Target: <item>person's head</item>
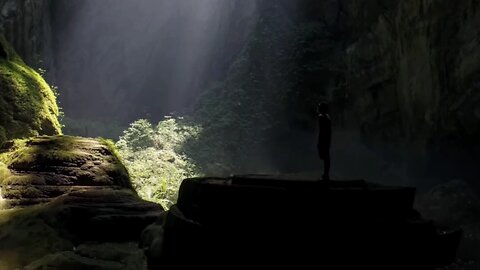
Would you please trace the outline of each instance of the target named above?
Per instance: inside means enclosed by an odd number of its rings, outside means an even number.
[[[324,102],[321,102],[318,106],[318,112],[322,114],[324,114],[328,113],[328,104]]]

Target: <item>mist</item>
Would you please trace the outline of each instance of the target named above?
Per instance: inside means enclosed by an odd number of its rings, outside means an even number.
[[[239,52],[252,24],[252,18],[256,13],[256,1],[190,0],[175,1],[161,0],[109,0],[105,1],[83,0],[81,1],[57,1],[54,21],[56,30],[56,59],[55,82],[62,91],[60,100],[67,116],[76,119],[81,119],[117,121],[124,125],[139,118],[162,119],[164,115],[188,110],[202,91],[216,81],[222,80],[232,61]]]
[[[363,178],[386,183],[435,185],[439,180],[423,179],[428,165],[416,163],[428,163],[423,146],[408,153],[393,143],[399,136],[385,140],[375,135],[391,129],[394,134],[403,132],[399,126],[381,126],[367,134],[361,134],[362,126],[351,116],[360,113],[350,104],[348,108],[341,100],[346,71],[345,52],[346,35],[355,36],[359,34],[347,32],[349,18],[333,16],[336,6],[327,3],[318,18],[309,9],[310,1],[279,1],[272,4],[254,0],[231,1],[221,0],[160,0],[108,0],[104,1],[79,0],[75,1],[56,1],[53,22],[55,41],[55,69],[49,73],[60,90],[60,103],[66,114],[66,132],[74,135],[103,136],[117,140],[130,123],[141,118],[149,119],[155,125],[167,115],[181,116],[195,114],[201,96],[206,93],[211,95],[203,111],[209,111],[200,124],[213,125],[228,117],[226,125],[213,128],[214,140],[204,139],[201,143],[222,154],[211,158],[222,160],[231,159],[233,172],[276,173],[305,172],[316,176],[322,168],[315,152],[316,120],[312,109],[321,97],[331,100],[335,134],[332,150],[333,162],[332,171],[337,178]],[[324,20],[327,24],[339,24],[333,28],[311,23]],[[375,104],[371,104],[370,110],[362,121],[368,121]],[[343,110],[348,110],[346,123],[342,120]],[[247,128],[240,123],[248,118]],[[313,41],[308,39],[311,33],[315,33]],[[219,85],[219,91],[209,91]],[[265,134],[257,130],[268,129]],[[209,113],[219,108],[219,113]]]

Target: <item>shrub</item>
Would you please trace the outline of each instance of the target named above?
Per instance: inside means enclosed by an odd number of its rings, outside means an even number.
[[[182,152],[183,144],[190,138],[195,136],[198,132],[198,128],[182,123],[182,119],[167,118],[159,123],[154,130],[149,121],[144,119],[134,122],[116,144],[120,155],[131,176],[133,186],[142,198],[151,201],[159,203],[167,209],[176,202],[178,190],[182,180],[197,175],[196,168],[189,158]]]

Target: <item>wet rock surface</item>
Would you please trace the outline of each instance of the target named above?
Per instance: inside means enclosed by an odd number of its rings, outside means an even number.
[[[56,137],[39,137],[18,142],[5,146],[0,155],[3,161],[8,165],[9,173],[3,173],[2,186],[2,202],[3,208],[0,212],[0,269],[14,269],[24,267],[28,269],[145,269],[146,263],[142,250],[137,247],[143,229],[154,222],[163,211],[162,206],[141,200],[131,187],[127,172],[107,142],[102,140],[60,136]]]

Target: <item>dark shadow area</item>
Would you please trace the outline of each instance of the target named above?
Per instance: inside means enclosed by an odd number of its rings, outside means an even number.
[[[293,266],[297,269],[315,268],[329,269],[432,269],[448,265],[454,261],[461,236],[461,230],[439,228],[431,221],[424,219],[413,208],[415,188],[382,186],[362,181],[321,181],[303,180],[292,177],[275,177],[252,175],[226,178],[185,179],[181,187],[178,202],[159,223],[164,231],[162,236],[158,235],[162,243],[160,249],[147,249],[150,269],[157,269],[161,266],[170,269],[189,266],[194,261],[196,266],[207,267],[277,267]]]

